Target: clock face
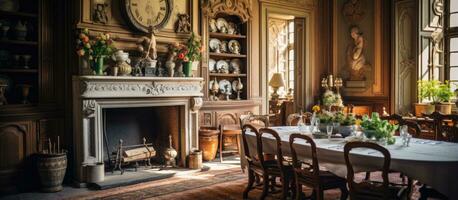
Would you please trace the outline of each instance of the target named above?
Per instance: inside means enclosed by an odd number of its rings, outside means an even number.
[[[125,11],[129,21],[135,28],[141,31],[146,32],[150,32],[152,27],[156,29],[162,28],[167,22],[170,17],[172,6],[172,0],[124,0]]]

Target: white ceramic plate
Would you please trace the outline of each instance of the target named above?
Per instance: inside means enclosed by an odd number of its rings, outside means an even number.
[[[213,59],[209,59],[208,68],[209,66],[209,71],[213,73],[214,72],[216,72],[216,61]]]
[[[216,64],[216,70],[220,73],[229,73],[229,63],[225,60],[219,60]]]
[[[219,52],[220,47],[221,43],[221,41],[219,39],[213,38],[211,39],[210,39],[209,43],[210,51],[213,52]]]
[[[232,94],[232,86],[230,82],[228,80],[224,79],[222,81],[221,79],[219,83],[220,91],[220,92],[226,95],[227,94]]]
[[[236,40],[230,40],[228,44],[228,48],[231,53],[236,54],[240,54],[241,50],[241,46],[239,42]],[[237,50],[238,47],[238,52]]]
[[[227,33],[228,27],[228,22],[223,18],[218,18],[216,22],[216,25],[219,32],[223,33]]]
[[[216,20],[214,19],[210,19],[209,22],[209,26],[210,32],[217,32],[218,30],[216,23]]]

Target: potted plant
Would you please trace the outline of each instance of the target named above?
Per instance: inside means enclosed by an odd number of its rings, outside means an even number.
[[[343,137],[346,137],[350,135],[352,131],[352,126],[356,124],[356,119],[354,115],[352,114],[345,115],[343,112],[339,112],[335,114],[334,122],[339,124],[338,131]]]
[[[187,39],[186,45],[179,44],[175,44],[173,48],[177,53],[177,58],[183,62],[183,72],[186,77],[191,77],[192,75],[193,65],[197,64],[199,63],[195,61],[201,61],[201,54],[203,50],[200,37],[196,36],[193,32],[188,40]]]
[[[361,126],[365,136],[370,140],[374,140],[378,142],[382,142],[387,144],[389,145],[394,144],[396,140],[393,136],[394,132],[398,129],[398,125],[395,125],[391,124],[386,120],[382,120],[377,112],[373,112],[370,119],[367,115],[364,115],[362,119]]]
[[[417,117],[418,117],[422,116],[423,112],[425,114],[430,114],[434,112],[435,111],[435,107],[428,102],[426,102],[426,101],[431,99],[434,95],[435,91],[435,89],[434,89],[438,83],[438,81],[436,80],[428,81],[430,80],[419,80],[418,83],[418,97],[419,103],[415,103],[415,113]]]
[[[90,61],[90,65],[92,69],[96,75],[103,75],[103,71],[104,61],[106,57],[111,56],[114,51],[116,50],[114,46],[114,42],[111,37],[109,33],[102,33],[98,35],[95,39],[90,39],[89,34],[89,29],[85,29],[78,35],[77,44],[77,54],[81,57],[86,57]]]
[[[452,110],[453,103],[451,103],[451,98],[452,98],[454,94],[452,90],[448,81],[445,81],[447,82],[438,85],[436,95],[435,102],[433,102],[435,106],[435,111],[439,112],[443,114],[451,114]]]

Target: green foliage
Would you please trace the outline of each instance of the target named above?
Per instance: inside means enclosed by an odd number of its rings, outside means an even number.
[[[377,140],[384,138],[386,139],[388,144],[394,144],[395,140],[392,136],[393,133],[398,129],[398,125],[395,125],[391,124],[386,120],[382,120],[379,115],[379,114],[375,112],[373,113],[372,114],[370,119],[367,115],[364,115],[362,119],[361,126],[363,129],[366,135],[366,137],[371,138],[373,137]]]
[[[323,105],[328,107],[334,105],[336,103],[337,99],[336,95],[332,92],[333,91],[328,90],[323,94],[322,102],[323,100]]]
[[[354,125],[356,122],[356,118],[352,115],[345,115],[345,114],[341,112],[333,113],[328,111],[324,111],[320,113],[318,113],[317,117],[319,118],[321,123],[334,123],[332,122],[338,123],[343,126],[345,126]]]
[[[450,84],[448,82],[442,83],[440,81],[436,80],[422,80],[418,81],[418,95],[420,102],[422,102],[426,100],[430,100],[433,104],[437,104],[443,102],[449,102],[451,98],[453,95],[453,93],[450,88]]]

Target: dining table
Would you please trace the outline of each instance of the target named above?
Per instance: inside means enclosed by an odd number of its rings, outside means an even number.
[[[411,179],[416,180],[433,188],[445,195],[451,199],[458,199],[458,144],[446,142],[412,138],[408,146],[403,143],[400,137],[395,136],[396,142],[391,145],[382,145],[389,151],[391,158],[390,169],[402,173]],[[347,173],[347,169],[344,156],[344,146],[350,140],[342,138],[329,138],[325,137],[320,139],[316,138],[313,139],[316,145],[317,156],[320,166],[340,177],[346,177]],[[373,171],[381,168],[384,158],[380,152],[371,149],[360,148],[351,150],[349,156],[355,172],[360,172]],[[291,151],[289,143],[290,134],[297,133],[313,136],[310,132],[301,132],[298,126],[279,126],[277,127],[269,127],[277,132],[281,139],[283,156],[291,156]],[[293,144],[299,159],[307,160],[311,158],[310,145],[304,141],[298,140]],[[264,153],[275,154],[277,146],[275,138],[270,135],[266,134],[262,137]],[[249,151],[252,156],[257,155],[256,146],[256,137],[254,132],[247,131],[246,136]],[[242,170],[246,165],[246,161],[243,155],[241,158]]]

